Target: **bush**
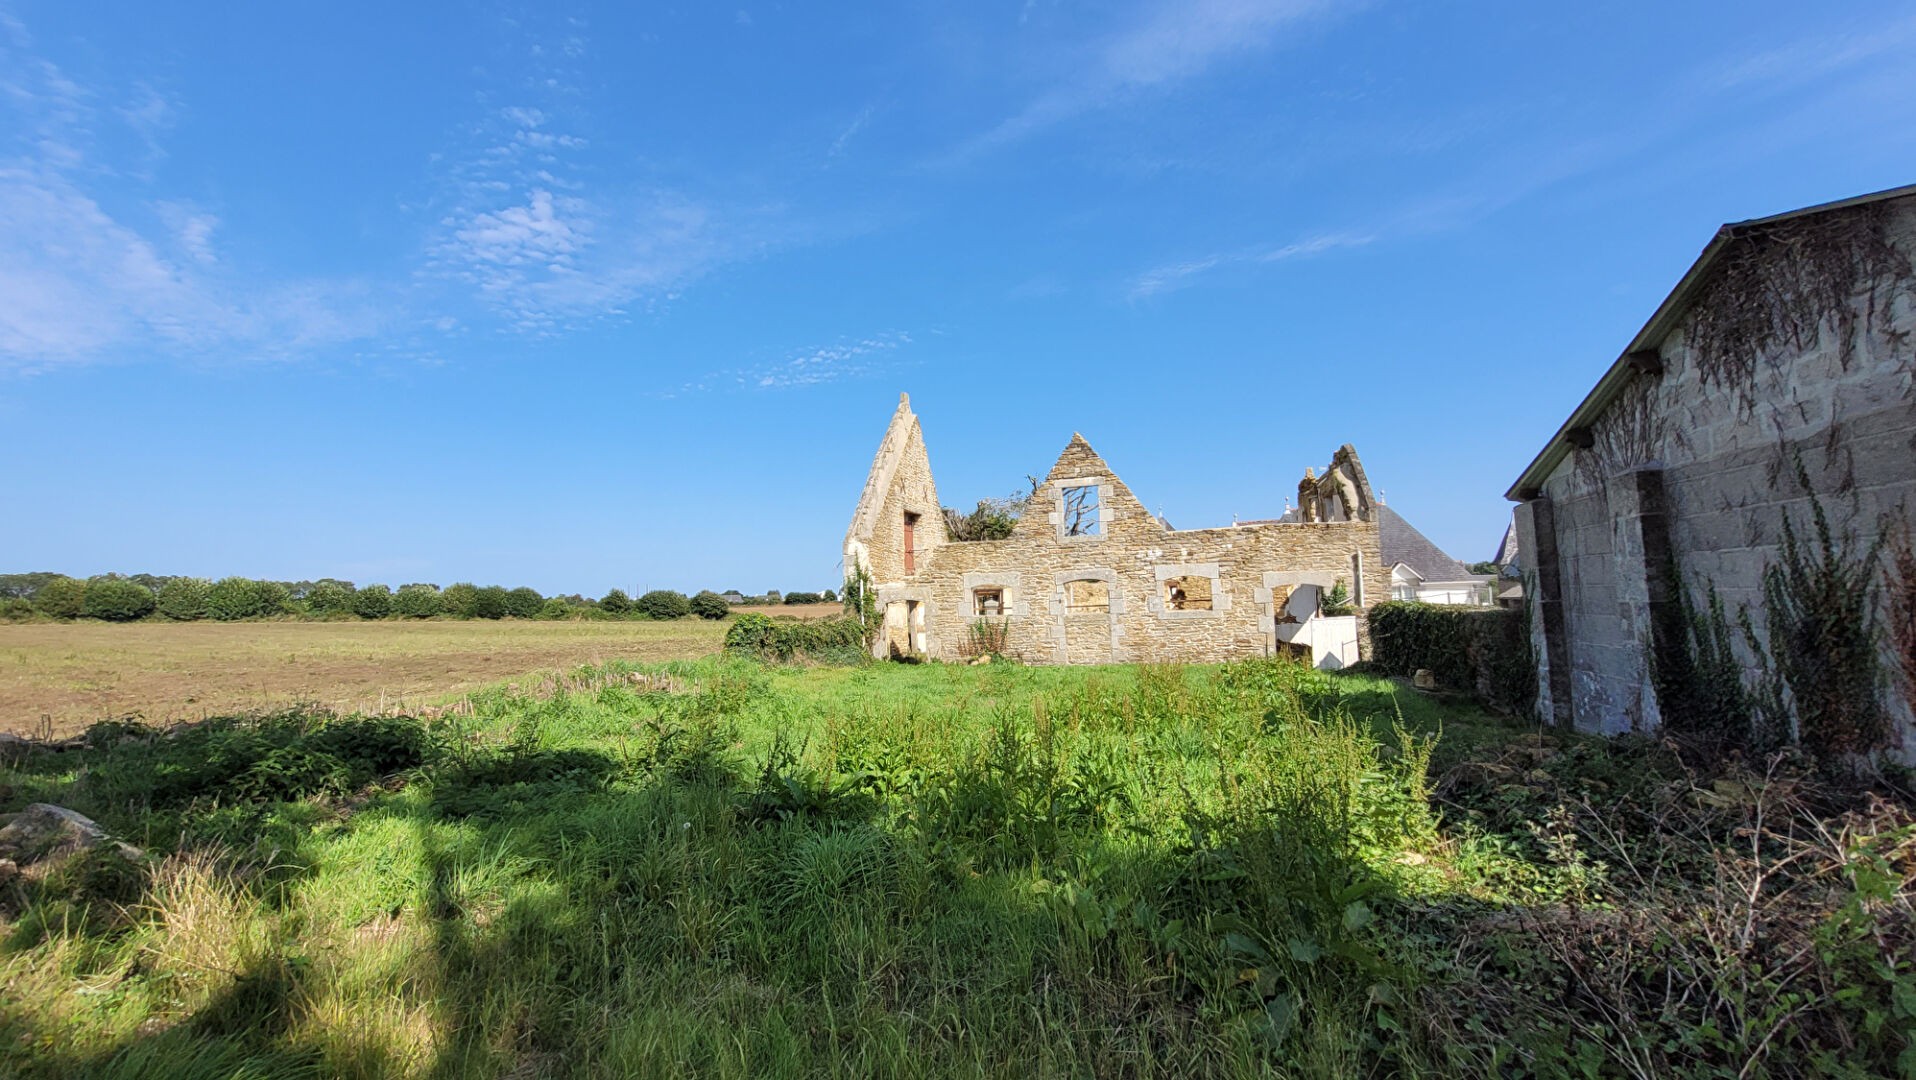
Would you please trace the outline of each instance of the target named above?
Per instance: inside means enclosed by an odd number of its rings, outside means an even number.
[[[600,601],[599,605],[602,611],[615,616],[622,616],[628,614],[632,609],[632,602],[629,596],[622,590],[615,588],[607,593]]]
[[[546,620],[561,620],[571,618],[578,610],[570,601],[563,597],[552,597],[543,602],[535,617]]]
[[[179,621],[190,621],[205,618],[208,613],[208,597],[213,584],[209,580],[197,578],[181,577],[171,579],[162,585],[157,595],[157,609],[164,618]]]
[[[787,605],[807,605],[820,603],[824,601],[819,593],[811,592],[794,592],[785,595],[782,602]]]
[[[391,609],[394,615],[407,618],[426,618],[439,614],[442,608],[441,596],[435,586],[424,584],[409,584],[403,586],[393,594]]]
[[[506,614],[519,618],[533,618],[539,615],[546,599],[531,587],[517,587],[506,593],[504,601]]]
[[[692,597],[690,601],[690,611],[701,618],[711,620],[723,619],[730,611],[730,605],[718,594],[709,590],[704,590]]]
[[[1536,672],[1530,652],[1524,612],[1519,609],[1470,608],[1395,601],[1374,606],[1368,614],[1373,656],[1379,667],[1391,674],[1410,676],[1420,669],[1429,669],[1439,685],[1472,694],[1491,707],[1519,715],[1528,713],[1535,698]]]
[[[383,584],[370,584],[357,590],[354,595],[352,609],[354,614],[366,619],[382,619],[391,613],[393,596],[389,587]]]
[[[99,578],[88,583],[84,593],[82,613],[87,617],[109,621],[132,621],[150,614],[157,604],[152,592],[143,586],[125,579]]]
[[[238,577],[227,577],[214,584],[208,592],[207,611],[213,618],[227,621],[283,613],[288,607],[289,597],[285,587],[275,582],[260,581]]]
[[[470,612],[471,618],[498,619],[505,617],[508,610],[508,597],[506,589],[499,586],[486,586],[475,590]]]
[[[645,594],[634,602],[634,608],[640,613],[650,618],[665,620],[681,618],[691,613],[690,600],[682,593],[670,590],[654,590]]]
[[[6,597],[0,599],[0,617],[9,621],[18,621],[30,618],[34,611],[31,601],[20,597]]]
[[[477,587],[469,583],[462,582],[448,586],[441,594],[441,603],[443,611],[448,614],[460,617],[474,617],[479,591]]]
[[[42,614],[57,618],[77,618],[82,612],[87,584],[71,577],[62,577],[46,583],[32,597],[35,610]]]
[[[308,611],[314,614],[348,613],[355,609],[356,592],[351,583],[328,579],[319,582],[307,591],[304,599]]]
[[[761,614],[742,613],[728,630],[724,642],[725,650],[773,660],[790,660],[800,656],[836,662],[857,663],[866,657],[866,639],[863,624],[853,618],[838,617],[805,621],[783,618],[775,620]]]

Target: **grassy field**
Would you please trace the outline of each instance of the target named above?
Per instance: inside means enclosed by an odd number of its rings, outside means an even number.
[[[1915,1068],[1910,877],[1916,873],[1916,817],[1882,795],[1837,805],[1788,768],[1700,776],[1662,746],[1549,739],[1364,675],[1328,676],[1277,660],[1208,668],[959,666],[776,667],[712,658],[659,665],[614,664],[536,692],[498,688],[434,722],[291,715],[212,723],[169,738],[101,727],[83,752],[29,752],[0,770],[0,811],[48,800],[90,814],[149,855],[131,862],[105,848],[0,886],[0,1074],[23,1077],[1234,1076],[1510,1075],[1585,1076],[1891,1075]]]
[[[98,720],[133,716],[159,723],[304,703],[342,712],[433,704],[495,682],[537,672],[613,661],[656,662],[715,653],[725,624],[684,618],[670,622],[477,620],[195,623],[143,622],[125,625],[90,621],[0,624],[0,731],[47,736],[70,736]],[[837,605],[739,609],[811,618],[840,611]]]

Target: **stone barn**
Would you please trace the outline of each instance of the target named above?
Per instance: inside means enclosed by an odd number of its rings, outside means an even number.
[[[1695,724],[1732,707],[1756,717],[1773,736],[1820,737],[1805,710],[1859,710],[1889,733],[1872,748],[1908,744],[1916,626],[1909,538],[1916,487],[1916,185],[1722,227],[1645,325],[1511,488],[1543,718],[1605,734]],[[1809,603],[1805,582],[1843,580],[1851,583]],[[1816,623],[1814,606],[1853,602],[1848,614]],[[1818,514],[1828,525],[1829,545],[1819,539]],[[1816,562],[1821,576],[1792,573]]]
[[[958,542],[949,536],[918,418],[902,394],[872,467],[844,544],[845,567],[868,572],[884,622],[875,653],[953,660],[991,651],[1039,663],[1101,663],[1162,660],[1210,661],[1281,653],[1305,657],[1321,667],[1341,667],[1357,660],[1364,645],[1363,609],[1388,597],[1389,570],[1380,555],[1375,499],[1353,448],[1342,447],[1321,477],[1310,471],[1299,489],[1304,521],[1249,522],[1218,528],[1180,531],[1149,511],[1081,436],[1074,435],[1006,538]],[[1340,583],[1351,610],[1324,609]]]

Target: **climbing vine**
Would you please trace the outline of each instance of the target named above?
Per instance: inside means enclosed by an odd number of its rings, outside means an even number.
[[[1859,329],[1872,330],[1880,310],[1886,310],[1896,291],[1916,288],[1916,275],[1909,258],[1888,240],[1889,212],[1880,204],[1835,213],[1815,214],[1748,228],[1728,246],[1693,302],[1685,338],[1703,384],[1734,392],[1745,414],[1757,405],[1755,383],[1758,360],[1784,345],[1799,353],[1812,348],[1826,320],[1844,349],[1845,363]],[[1860,314],[1852,301],[1865,290],[1868,298]]]

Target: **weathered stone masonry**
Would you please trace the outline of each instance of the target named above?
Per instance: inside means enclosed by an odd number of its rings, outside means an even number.
[[[1283,648],[1303,624],[1325,625],[1313,599],[1342,579],[1360,612],[1353,635],[1361,642],[1363,607],[1388,598],[1388,577],[1369,510],[1373,500],[1353,450],[1340,450],[1309,508],[1320,520],[1298,523],[1261,522],[1214,529],[1174,530],[1150,513],[1080,435],[1073,437],[1009,538],[951,543],[945,530],[918,418],[902,398],[874,463],[845,544],[846,565],[868,568],[887,624],[875,648],[954,660],[965,653],[983,598],[1000,597],[1006,654],[1039,663],[1098,663],[1161,660],[1206,661],[1268,654]],[[1068,491],[1096,506],[1090,521],[1073,531]],[[906,521],[911,521],[908,568]]]
[[[1518,506],[1519,547],[1526,552],[1533,649],[1540,663],[1539,712],[1548,719],[1592,731],[1654,730],[1662,722],[1652,680],[1653,657],[1682,631],[1675,587],[1699,608],[1710,585],[1729,611],[1760,610],[1763,569],[1777,560],[1783,520],[1808,534],[1810,499],[1795,474],[1799,463],[1826,514],[1866,545],[1884,529],[1905,527],[1916,510],[1916,277],[1916,191],[1914,187],[1724,228],[1612,369],[1509,493]],[[1817,273],[1815,250],[1858,267],[1845,310],[1800,310],[1792,315],[1812,327],[1807,334],[1782,336],[1766,349],[1734,352],[1728,371],[1698,348],[1698,319],[1744,318],[1774,308],[1760,271],[1744,294],[1713,287],[1728,260],[1751,257],[1752,238],[1767,239],[1785,284]],[[1903,727],[1905,754],[1915,748],[1908,700],[1891,688],[1885,699]]]

